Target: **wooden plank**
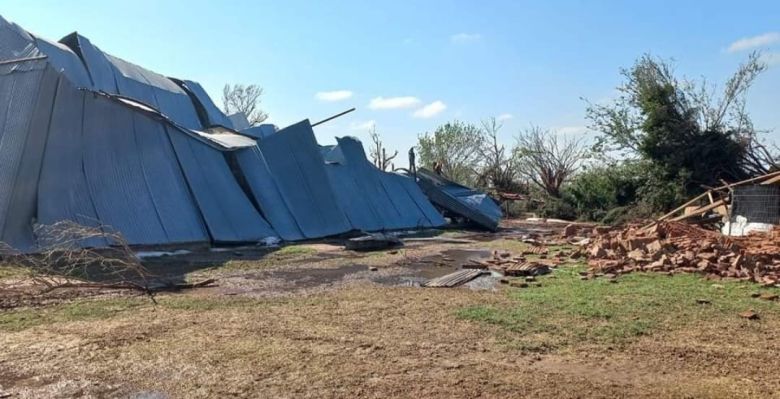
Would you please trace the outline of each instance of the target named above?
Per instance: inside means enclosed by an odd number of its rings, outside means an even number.
[[[690,200],[664,215],[658,218],[656,221],[662,221],[672,216],[678,212],[693,204],[695,202],[700,200],[705,197],[708,193],[704,193]],[[645,226],[648,227],[650,226]]]
[[[731,187],[740,186],[746,184],[758,182],[767,179],[771,178],[780,177],[780,171],[770,173],[749,179],[744,180],[729,184],[726,184],[715,189],[716,191],[719,190],[727,189]]]
[[[760,183],[762,185],[768,185],[775,184],[779,182],[780,182],[780,175],[774,177]]]
[[[657,222],[665,220],[682,210],[705,197],[710,195],[714,191],[729,190],[736,186],[763,181],[759,184],[774,184],[780,182],[780,171],[770,173],[749,179],[744,180],[729,184],[724,182],[723,185],[710,190],[692,199],[660,217],[653,222],[643,227],[643,229],[648,229],[655,225]]]
[[[686,219],[695,216],[700,215],[708,211],[716,208],[720,206],[725,205],[725,201],[722,199],[715,202],[702,207],[688,214],[683,215],[670,219],[673,221],[678,221]]]

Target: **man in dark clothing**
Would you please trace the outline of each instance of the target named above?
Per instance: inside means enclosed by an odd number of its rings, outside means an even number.
[[[408,154],[409,164],[409,171],[412,175],[412,176],[416,177],[416,163],[415,156],[414,147],[410,147]]]

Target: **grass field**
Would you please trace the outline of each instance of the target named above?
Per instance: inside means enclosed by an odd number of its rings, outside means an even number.
[[[767,291],[746,283],[709,281],[693,275],[630,274],[616,279],[579,280],[580,265],[567,265],[537,280],[539,285],[521,289],[502,284],[494,291],[392,287],[356,282],[310,294],[273,298],[194,291],[158,296],[156,305],[143,296],[81,299],[40,307],[0,311],[0,391],[23,397],[130,397],[141,394],[169,397],[675,397],[773,397],[780,390],[778,333],[780,312],[778,303],[751,297],[753,293]],[[303,264],[314,255],[310,248],[282,250],[264,261],[244,261],[239,270],[281,268],[285,262]],[[433,245],[406,249],[404,254],[346,256],[341,262],[391,266],[400,257],[441,251],[455,246]],[[518,250],[517,243],[499,239],[482,248]],[[737,314],[750,308],[760,315],[760,320],[745,320]],[[340,260],[330,258],[320,261],[333,266]],[[220,269],[208,269],[208,275],[218,275]]]

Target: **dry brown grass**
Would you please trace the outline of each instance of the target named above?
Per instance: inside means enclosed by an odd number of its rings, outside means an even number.
[[[102,318],[57,322],[0,334],[0,373],[3,389],[27,397],[80,396],[121,396],[140,391],[162,391],[174,397],[532,397],[768,397],[779,384],[774,374],[779,362],[774,351],[765,352],[766,333],[779,326],[776,322],[764,329],[746,331],[729,345],[718,332],[734,333],[740,326],[715,323],[695,332],[685,331],[644,339],[618,351],[602,346],[584,346],[545,355],[525,354],[506,344],[511,338],[505,330],[456,318],[456,310],[477,304],[507,305],[505,296],[464,290],[391,288],[359,285],[309,298],[265,300],[199,298],[189,295],[163,296],[158,307],[146,304]]]
[[[191,398],[256,397],[401,397],[418,398],[529,397],[550,398],[617,397],[740,398],[777,396],[780,343],[776,342],[780,321],[770,315],[756,323],[730,316],[702,320],[691,327],[664,329],[617,346],[597,340],[572,340],[572,344],[541,352],[527,352],[515,344],[524,332],[462,317],[463,310],[478,307],[509,309],[526,299],[515,290],[494,292],[459,289],[395,288],[359,283],[304,296],[257,298],[205,294],[198,291],[158,297],[158,306],[139,298],[85,299],[55,306],[0,313],[0,391],[23,397],[127,397],[140,392],[161,392],[171,397]],[[430,255],[449,246],[409,247],[398,253],[315,260],[319,267],[332,267],[346,262],[388,264],[410,256]],[[259,267],[293,267],[312,255],[310,251],[290,250],[272,259],[290,261],[288,265],[258,263]],[[575,328],[567,318],[550,314],[550,323]],[[512,249],[495,242],[487,247]],[[555,286],[547,281],[539,290]],[[531,307],[527,312],[545,312]]]

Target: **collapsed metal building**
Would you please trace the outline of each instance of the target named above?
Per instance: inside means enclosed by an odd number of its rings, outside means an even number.
[[[33,226],[67,220],[90,226],[108,226],[122,233],[130,245],[256,242],[272,236],[291,241],[337,235],[354,230],[371,231],[440,227],[446,222],[411,177],[377,170],[368,160],[358,139],[340,138],[337,146],[319,147],[308,119],[279,130],[265,126],[238,131],[231,120],[217,107],[198,83],[166,77],[108,54],[75,32],[54,43],[0,18],[0,220],[0,240],[22,251],[33,251],[37,245]],[[94,239],[86,245],[99,246],[106,244]]]

